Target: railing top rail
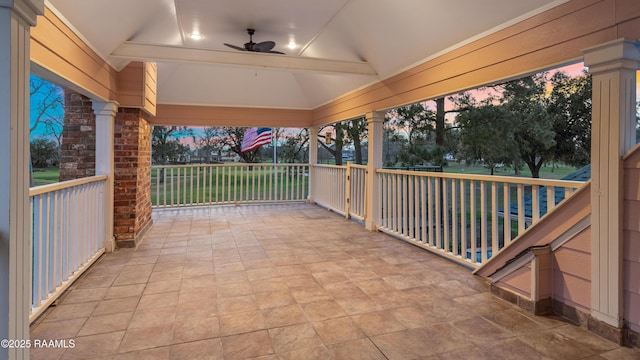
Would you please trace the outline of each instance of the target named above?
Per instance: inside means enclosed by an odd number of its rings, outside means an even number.
[[[96,182],[105,181],[108,179],[108,175],[98,175],[96,176],[88,177],[51,184],[33,187],[29,191],[29,196],[34,196],[59,190],[65,189],[82,185]]]
[[[270,163],[225,163],[221,164],[194,164],[172,165],[155,165],[151,166],[152,169],[171,168],[181,168],[204,167],[247,167],[251,166],[258,167],[273,167],[274,165],[278,167],[310,166],[308,163],[276,163],[278,164]]]
[[[486,181],[502,183],[507,183],[528,185],[549,186],[554,186],[578,188],[582,187],[586,182],[563,180],[547,179],[531,178],[488,175],[466,174],[450,173],[428,172],[405,171],[401,170],[377,169],[376,173],[387,174],[410,175],[414,176],[444,178],[449,179],[458,179],[480,181]]]
[[[321,168],[328,168],[341,169],[345,169],[348,167],[345,165],[339,165],[321,164],[311,164],[311,166]]]
[[[361,169],[367,169],[367,165],[353,164],[348,165],[352,168]]]

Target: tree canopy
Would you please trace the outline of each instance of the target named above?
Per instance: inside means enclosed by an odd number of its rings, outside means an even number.
[[[152,132],[152,158],[154,163],[164,165],[177,162],[182,157],[183,157],[189,153],[189,147],[180,142],[179,138],[183,136],[187,136],[191,134],[191,130],[187,127],[173,126],[154,126]]]
[[[451,98],[459,110],[456,120],[459,126],[463,153],[468,160],[483,163],[492,170],[498,164],[512,165],[517,168],[521,162],[526,164],[534,178],[539,177],[540,169],[545,162],[550,160],[561,161],[574,166],[581,166],[589,163],[591,114],[591,80],[587,74],[572,78],[559,71],[550,78],[544,72],[492,86],[499,94],[491,96],[479,104],[469,92]]]

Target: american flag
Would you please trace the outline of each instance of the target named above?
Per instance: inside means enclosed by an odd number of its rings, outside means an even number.
[[[243,141],[241,147],[241,151],[242,153],[253,150],[261,146],[271,144],[271,128],[250,128],[245,131]]]

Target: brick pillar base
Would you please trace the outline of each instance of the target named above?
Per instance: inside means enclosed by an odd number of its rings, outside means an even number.
[[[129,108],[119,108],[115,118],[114,153],[114,234],[117,247],[135,247],[151,224],[150,154],[151,150],[151,126],[147,120],[147,115],[142,110]]]
[[[92,101],[88,98],[78,93],[65,89],[64,104],[64,119],[60,157],[60,181],[71,180],[95,175],[95,146],[96,142],[95,135],[95,116],[92,107]]]

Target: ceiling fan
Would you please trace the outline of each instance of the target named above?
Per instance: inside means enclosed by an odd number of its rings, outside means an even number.
[[[250,41],[244,44],[244,47],[234,45],[225,43],[223,44],[236,50],[243,51],[247,51],[264,53],[285,54],[281,52],[272,50],[276,45],[274,41],[266,41],[258,43],[253,43],[252,37],[256,31],[253,29],[246,29],[250,37]]]

